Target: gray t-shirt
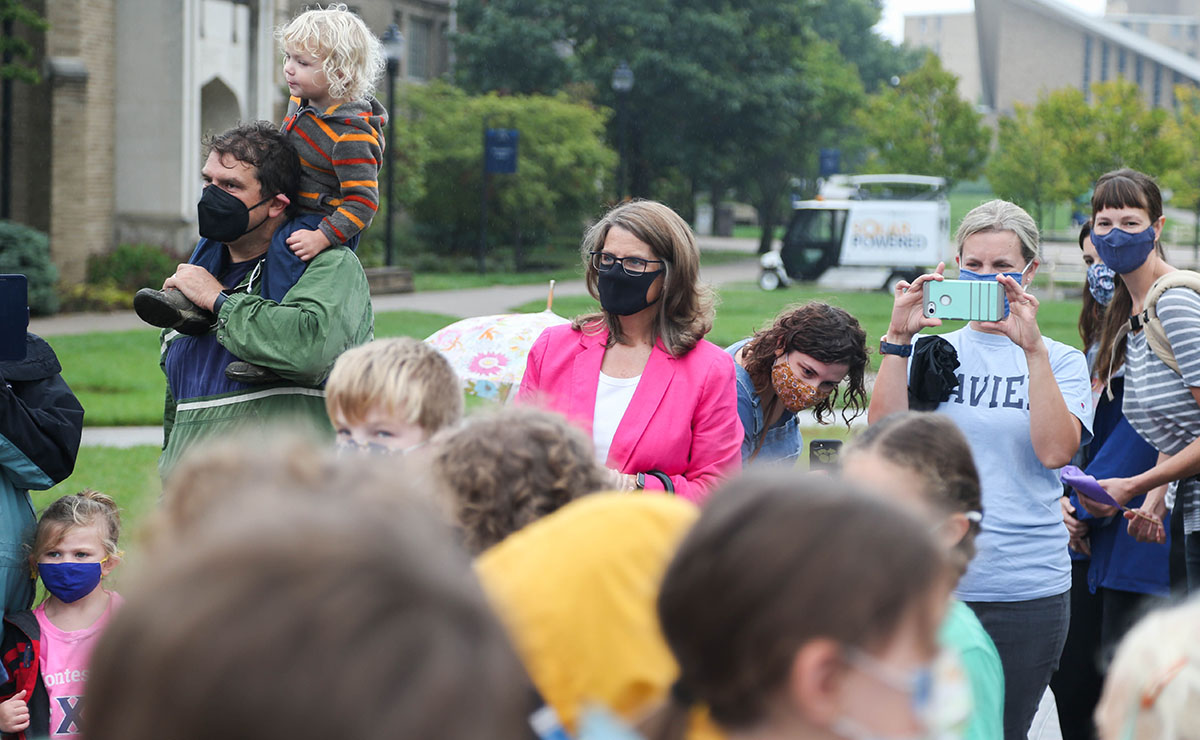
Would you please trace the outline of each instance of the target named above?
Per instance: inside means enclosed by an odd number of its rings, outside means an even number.
[[[1175,373],[1149,348],[1144,331],[1129,334],[1126,343],[1124,414],[1135,430],[1161,453],[1176,455],[1200,435],[1200,406],[1190,391],[1190,387],[1200,387],[1200,293],[1181,287],[1164,291],[1157,304],[1156,310],[1180,368],[1180,373]],[[1175,505],[1183,507],[1185,533],[1200,531],[1200,478],[1192,477],[1180,482]]]

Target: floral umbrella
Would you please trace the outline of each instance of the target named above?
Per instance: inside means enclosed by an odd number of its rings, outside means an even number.
[[[437,349],[448,359],[460,377],[465,391],[469,394],[502,402],[514,396],[524,373],[528,354],[533,343],[545,328],[569,322],[551,311],[553,285],[551,285],[551,296],[546,310],[538,313],[489,315],[464,319],[447,326],[428,337],[425,342]]]

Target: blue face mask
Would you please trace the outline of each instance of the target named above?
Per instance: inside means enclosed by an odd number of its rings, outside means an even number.
[[[64,603],[72,603],[88,595],[99,585],[102,574],[101,562],[79,563],[72,562],[56,563],[38,563],[37,570],[48,592]]]
[[[1000,273],[977,273],[960,267],[959,272],[959,279],[966,281],[995,281],[997,277]],[[1008,272],[1004,274],[1010,277],[1019,284],[1023,283],[1023,278],[1025,273],[1034,262],[1030,262],[1021,272]],[[1008,317],[1009,313],[1009,303],[1007,297],[1004,297],[1004,306],[1002,319]]]
[[[1131,233],[1115,227],[1103,235],[1092,232],[1090,238],[1101,260],[1116,273],[1124,275],[1132,272],[1143,264],[1154,249],[1156,238],[1154,229],[1152,225],[1141,232]]]
[[[1116,272],[1102,262],[1097,262],[1088,267],[1086,279],[1089,291],[1095,300],[1103,306],[1107,306],[1111,300],[1114,292]]]

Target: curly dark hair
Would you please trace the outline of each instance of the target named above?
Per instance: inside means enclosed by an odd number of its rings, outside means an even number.
[[[772,367],[777,358],[776,350],[799,351],[824,364],[848,364],[848,385],[842,395],[840,387],[813,409],[820,424],[832,413],[840,393],[846,402],[841,416],[846,424],[866,410],[867,400],[864,378],[868,357],[865,332],[858,320],[843,309],[821,302],[813,301],[801,305],[788,307],[778,315],[771,326],[756,333],[743,348],[741,364],[747,371],[768,415],[773,411],[773,404],[779,403],[771,382]]]
[[[515,407],[472,418],[464,427],[439,436],[433,467],[451,501],[451,507],[464,536],[464,544],[475,555],[525,526],[584,495],[607,487],[605,471],[594,459],[591,441],[558,414],[527,407]]]
[[[233,129],[206,138],[204,144],[208,151],[231,156],[237,160],[255,168],[258,181],[264,196],[285,195],[291,203],[287,212],[292,215],[298,195],[301,170],[300,159],[294,147],[273,123],[265,121],[257,121],[241,124]]]

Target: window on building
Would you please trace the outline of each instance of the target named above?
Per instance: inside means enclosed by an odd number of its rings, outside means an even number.
[[[1121,77],[1125,77],[1127,72],[1127,50],[1123,47],[1118,48],[1117,69],[1117,74]]]
[[[1100,50],[1100,65],[1099,78],[1101,82],[1108,80],[1109,54],[1110,48],[1107,41],[1101,41]]]
[[[1135,59],[1134,69],[1135,67],[1135,83],[1140,87],[1143,83],[1144,76],[1143,73],[1143,57],[1137,56]]]
[[[408,78],[420,80],[426,80],[430,78],[429,62],[433,30],[432,20],[409,16],[408,22],[409,33],[406,40],[408,51]]]
[[[919,26],[919,33],[923,35],[927,32],[927,18],[923,17],[919,19],[918,28]]]
[[[1160,63],[1155,63],[1152,93],[1152,107],[1160,107],[1161,103],[1163,69]]]

